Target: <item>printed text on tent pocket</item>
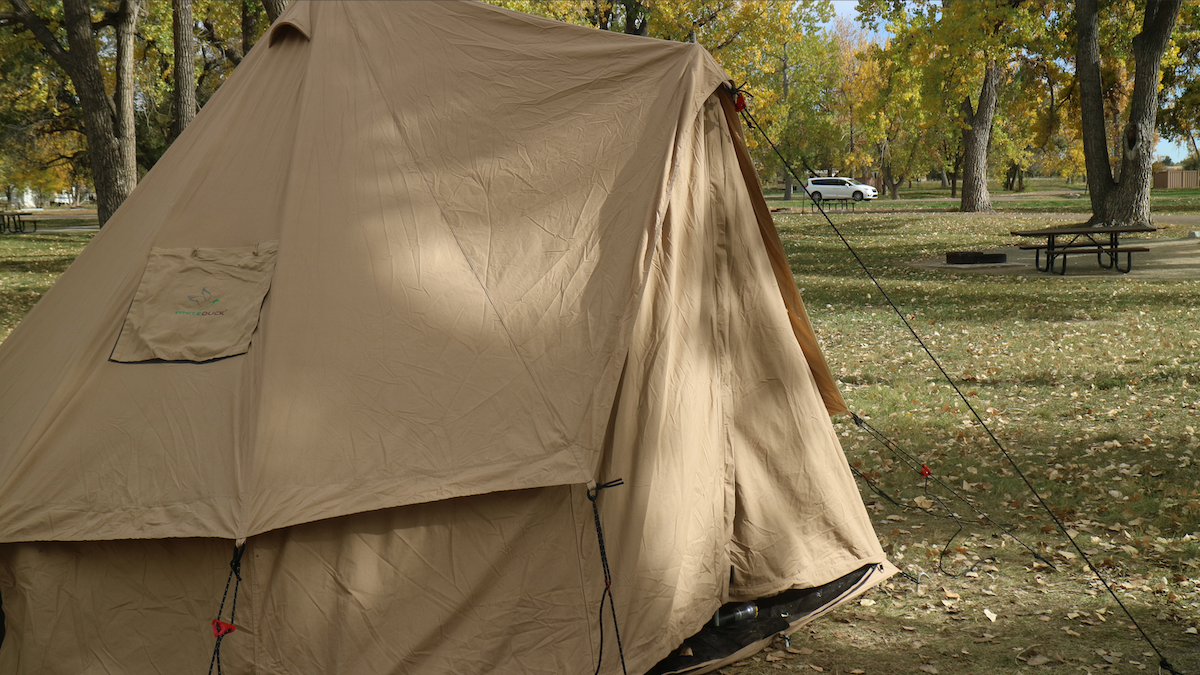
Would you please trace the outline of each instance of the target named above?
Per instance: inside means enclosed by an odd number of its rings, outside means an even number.
[[[253,247],[231,248],[193,248],[153,249],[111,357],[112,361],[131,362],[155,360],[200,362],[244,353],[248,350],[274,270],[277,241],[266,241]]]

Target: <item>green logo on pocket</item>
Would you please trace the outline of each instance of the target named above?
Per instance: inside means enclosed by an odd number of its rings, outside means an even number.
[[[221,299],[213,297],[209,290],[207,288],[203,288],[201,294],[188,296],[189,301],[194,302],[199,310],[207,309],[220,300]]]
[[[210,309],[221,299],[214,296],[207,288],[203,288],[200,294],[188,296],[188,301],[194,304],[195,309],[186,309],[176,310],[175,314],[191,315],[198,316],[220,316],[225,314],[224,310],[217,311]]]

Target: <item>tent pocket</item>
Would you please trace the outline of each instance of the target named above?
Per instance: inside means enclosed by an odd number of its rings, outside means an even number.
[[[200,362],[245,353],[258,323],[262,304],[271,284],[278,241],[266,241],[253,247],[152,249],[148,263],[110,359],[119,362],[135,362],[156,360]]]

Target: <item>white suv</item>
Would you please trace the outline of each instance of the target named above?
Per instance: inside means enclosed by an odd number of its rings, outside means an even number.
[[[852,178],[842,177],[816,177],[808,179],[807,190],[813,199],[819,201],[823,200],[852,199],[856,201],[875,199],[877,195],[877,191],[874,187],[860,183]]]

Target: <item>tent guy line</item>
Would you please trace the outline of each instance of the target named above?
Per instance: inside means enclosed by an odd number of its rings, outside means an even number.
[[[598,543],[598,550],[604,576],[604,589],[599,607],[598,621],[599,631],[599,647],[595,675],[599,675],[603,660],[604,648],[604,608],[606,598],[611,612],[617,648],[623,674],[627,674],[623,645],[621,641],[619,626],[612,590],[612,574],[609,564],[599,509],[597,502],[601,490],[625,485],[623,479],[619,478],[608,482],[597,485],[587,491],[587,498],[591,503]]]
[[[888,303],[898,318],[964,404],[978,423],[1052,520],[1057,528],[1081,557],[1116,602],[1144,639],[1160,658],[1159,667],[1174,675],[1182,675],[1171,664],[1121,600],[1106,579],[1075,540],[1022,470],[955,382],[861,258],[855,249],[828,215],[820,202],[813,200],[807,188],[807,181],[801,178],[767,133],[757,122],[747,107],[742,87],[731,88],[731,94],[737,102],[737,109],[747,126],[757,131],[769,145],[818,210],[866,275]]]
[[[212,621],[213,630],[215,641],[208,674],[212,675],[215,666],[217,675],[223,675],[220,652],[223,639],[236,630],[235,622],[238,593],[242,579],[241,570],[241,560],[244,554],[246,545],[242,542],[235,545],[233,554],[229,565],[230,569],[216,619]],[[220,619],[228,596],[230,583],[235,579],[230,616],[228,624]]]
[[[851,415],[855,424],[862,428],[878,442],[889,450],[925,479],[926,494],[941,501],[939,497],[928,492],[928,484],[931,479],[956,498],[969,506],[981,517],[1022,546],[1032,555],[1053,570],[1057,570],[1055,565],[1011,532],[948,485],[929,469],[927,465],[903,450],[893,441],[852,411]],[[955,516],[956,522],[962,527],[961,521]],[[946,545],[947,550],[954,537]],[[928,513],[926,509],[919,509]],[[942,505],[950,512],[949,508]],[[939,569],[941,564],[939,559]]]

